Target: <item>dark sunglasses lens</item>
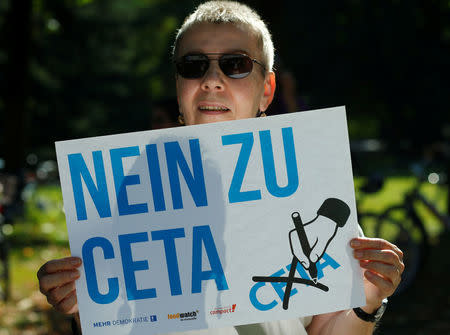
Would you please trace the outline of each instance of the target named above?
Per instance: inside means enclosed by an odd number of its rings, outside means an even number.
[[[219,60],[219,65],[224,74],[231,78],[238,79],[243,78],[247,76],[251,73],[253,66],[253,62],[248,56],[242,55],[223,55]]]
[[[206,72],[208,68],[209,64],[209,60],[206,55],[188,55],[183,57],[182,57],[180,61],[176,63],[177,71],[183,78],[192,79],[201,78]]]

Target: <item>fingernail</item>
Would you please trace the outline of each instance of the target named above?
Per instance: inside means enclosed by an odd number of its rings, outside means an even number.
[[[351,246],[353,247],[357,247],[360,246],[360,242],[357,240],[352,240],[351,242]]]
[[[71,263],[72,265],[76,265],[80,264],[80,259],[76,258],[75,258],[71,260]]]

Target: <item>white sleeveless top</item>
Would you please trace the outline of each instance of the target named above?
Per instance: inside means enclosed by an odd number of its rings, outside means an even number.
[[[307,335],[305,328],[312,322],[312,316],[294,319],[269,322],[246,325],[242,325],[233,327],[198,330],[178,333],[170,333],[165,335]]]

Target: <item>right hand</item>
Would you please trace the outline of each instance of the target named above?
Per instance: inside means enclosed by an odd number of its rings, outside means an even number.
[[[78,309],[76,293],[75,280],[79,278],[80,274],[77,269],[82,263],[81,259],[77,257],[68,257],[65,258],[48,261],[39,269],[37,275],[39,282],[40,291],[47,297],[47,301],[57,310],[65,314],[73,314],[78,312]]]
[[[305,269],[309,269],[311,263],[316,263],[323,255],[336,232],[337,227],[334,221],[324,216],[318,215],[314,220],[304,225],[305,232],[311,249],[309,257],[305,255],[302,249],[301,243],[295,229],[289,232],[289,236],[292,248],[291,252],[299,261]]]

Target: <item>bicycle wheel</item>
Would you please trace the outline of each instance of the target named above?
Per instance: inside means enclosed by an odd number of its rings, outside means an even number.
[[[402,205],[388,208],[384,213],[380,215],[375,228],[375,235],[391,242],[399,247],[402,251],[404,255],[403,261],[405,265],[405,269],[402,275],[402,280],[397,289],[394,295],[398,295],[403,293],[411,287],[420,270],[424,264],[428,250],[428,240],[426,232],[421,221],[415,220],[412,214]]]

